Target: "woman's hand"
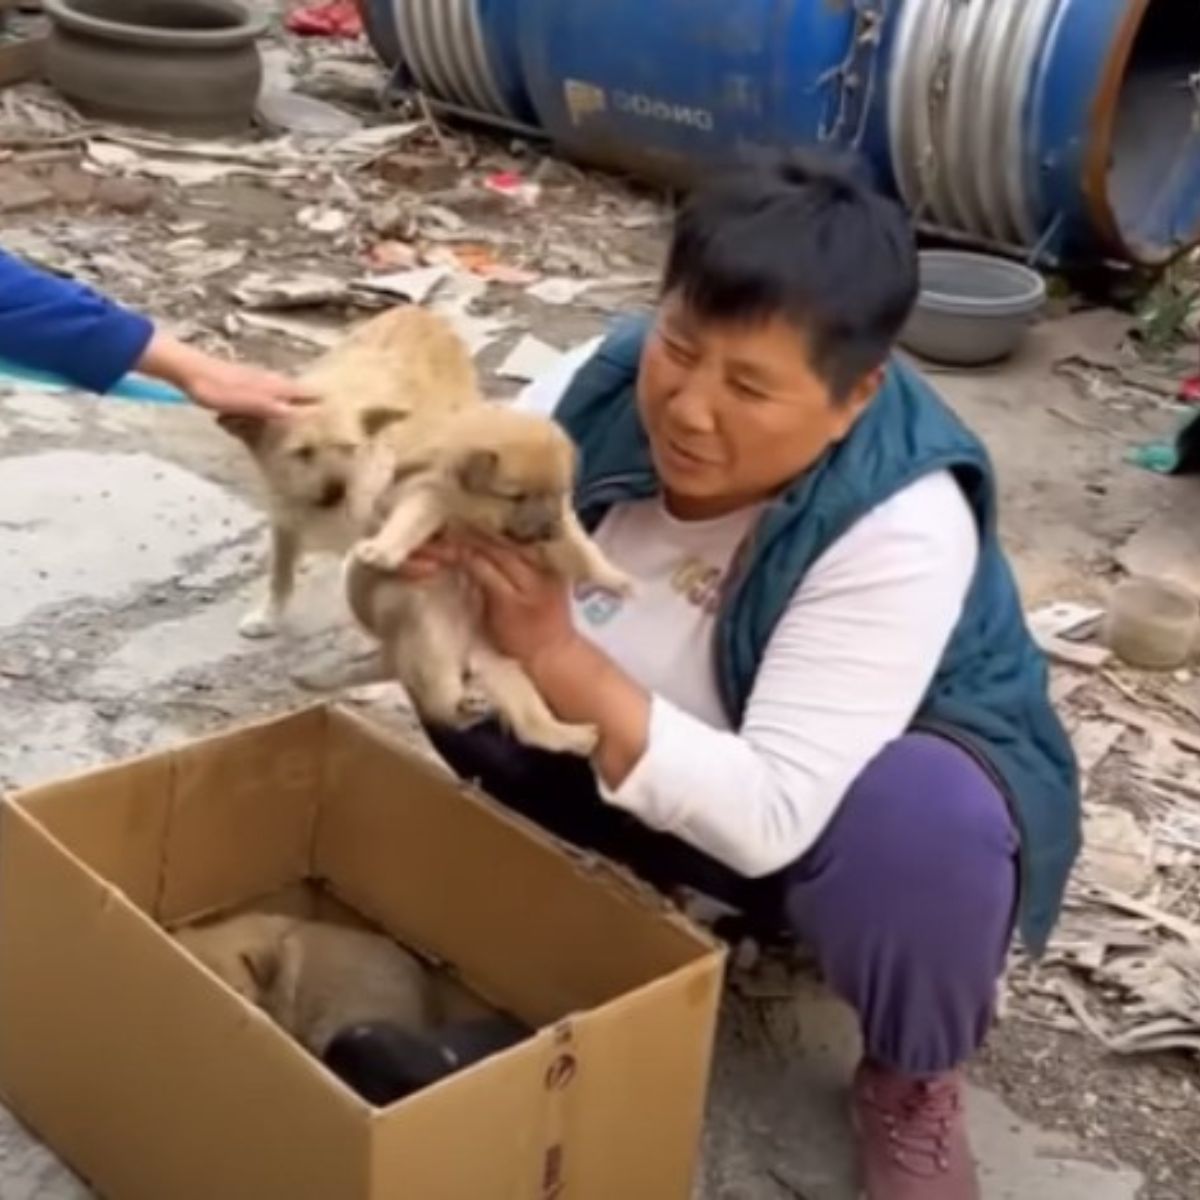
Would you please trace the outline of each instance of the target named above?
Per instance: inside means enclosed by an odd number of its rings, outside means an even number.
[[[252,366],[226,361],[187,345],[165,334],[156,332],[137,366],[144,373],[169,382],[184,392],[199,406],[220,413],[270,418],[287,416],[292,405],[312,400],[305,389],[297,382],[277,373]]]
[[[398,575],[410,583],[431,579],[448,566],[466,570],[478,584],[484,596],[486,633],[495,649],[520,663],[554,713],[560,720],[594,723],[600,731],[600,744],[592,760],[599,774],[609,787],[618,788],[645,751],[649,735],[651,694],[626,675],[607,655],[573,626],[568,583],[546,572],[532,553],[516,545],[473,537],[460,539],[435,538],[408,558]]]
[[[510,543],[473,538],[463,540],[457,548],[461,563],[484,593],[487,638],[499,652],[514,659],[528,670],[573,646],[577,637],[571,614],[569,588],[564,580],[546,571],[534,554]]]

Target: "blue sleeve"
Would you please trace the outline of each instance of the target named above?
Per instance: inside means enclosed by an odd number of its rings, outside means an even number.
[[[99,393],[106,392],[137,364],[153,334],[153,325],[146,317],[127,310],[82,285],[41,272],[0,251],[0,355],[27,367],[61,375],[82,388]]]

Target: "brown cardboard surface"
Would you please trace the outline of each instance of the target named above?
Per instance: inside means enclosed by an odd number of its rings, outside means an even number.
[[[157,910],[172,787],[172,756],[159,755],[33,788],[22,794],[21,809],[33,813],[41,826],[88,867],[148,914]]]
[[[318,1069],[277,1030],[210,978],[144,916],[52,842],[20,810],[6,807],[0,829],[0,912],[7,914],[0,939],[0,1078],[6,1098],[24,1120],[111,1200],[350,1200],[368,1195],[369,1127],[364,1106]]]
[[[568,855],[351,714],[316,708],[19,795],[0,812],[0,1085],[16,1112],[110,1200],[683,1200],[690,1194],[719,992],[722,958],[700,932],[612,875]],[[346,1090],[277,1028],[195,964],[146,913],[171,921],[277,894],[274,905],[337,909],[300,886],[313,877],[402,940],[446,959],[487,997],[545,1028],[529,1041],[385,1111],[371,1109]]]
[[[225,909],[247,898],[275,891],[308,874],[313,831],[324,780],[327,713],[323,708],[310,708],[276,720],[198,741],[173,752],[172,803],[159,916],[167,924],[211,910]]]
[[[400,756],[388,735],[349,713],[332,714],[331,770],[340,796],[321,815],[314,854],[315,871],[344,899],[407,943],[455,964],[463,979],[495,1002],[534,1025],[603,1003],[710,952],[710,945],[698,933],[665,915],[648,920],[646,901],[602,870],[591,875],[585,861],[548,849],[547,841],[490,802],[460,786],[437,767],[416,756]]]

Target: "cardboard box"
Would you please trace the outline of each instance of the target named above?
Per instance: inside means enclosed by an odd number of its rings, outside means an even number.
[[[722,954],[702,933],[611,866],[558,846],[348,710],[318,707],[14,795],[0,815],[0,1088],[17,1115],[109,1200],[682,1200],[690,1196],[722,977]],[[541,1031],[527,1042],[385,1110],[367,1106],[266,1018],[201,968],[161,928],[291,888],[305,879],[316,883],[407,945],[450,965],[473,990]]]

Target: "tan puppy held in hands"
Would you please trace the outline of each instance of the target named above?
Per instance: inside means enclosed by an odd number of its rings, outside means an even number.
[[[469,678],[519,741],[551,751],[589,756],[598,741],[594,726],[561,722],[554,716],[521,666],[489,646],[482,632],[483,600],[478,587],[462,569],[447,568],[430,581],[406,582],[394,573],[409,556],[434,535],[468,531],[534,548],[546,568],[572,583],[589,583],[623,595],[631,590],[631,580],[605,557],[579,523],[571,505],[575,450],[564,430],[547,418],[486,403],[457,413],[407,441],[391,429],[377,439],[363,477],[374,477],[358,502],[370,508],[379,532],[356,545],[347,560],[345,581],[348,604],[359,623],[382,643],[385,666],[405,687],[420,714],[434,724],[462,726],[481,714],[467,693]]]
[[[415,306],[403,306],[383,313],[365,322],[299,376],[301,384],[318,399],[279,422],[241,416],[221,416],[217,422],[247,447],[265,484],[271,525],[269,584],[263,601],[240,624],[244,637],[268,637],[277,631],[293,593],[298,566],[306,551],[344,554],[365,531],[355,524],[347,500],[361,450],[385,427],[412,419],[432,406],[440,413],[480,402],[476,370],[466,346],[444,318]]]

